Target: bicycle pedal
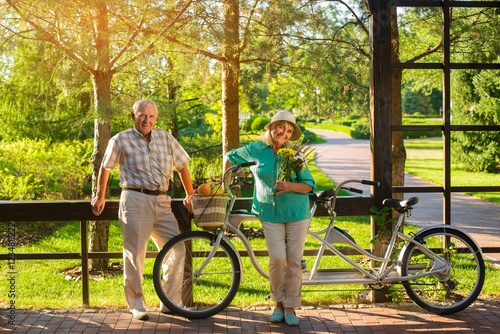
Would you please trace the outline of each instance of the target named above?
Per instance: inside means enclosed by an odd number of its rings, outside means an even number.
[[[361,293],[356,296],[361,299],[365,299],[370,291],[371,289],[369,288],[367,289]]]

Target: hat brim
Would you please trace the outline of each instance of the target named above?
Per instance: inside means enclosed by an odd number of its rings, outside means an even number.
[[[269,130],[272,124],[279,122],[286,122],[292,125],[294,129],[294,130],[290,138],[290,141],[295,141],[299,139],[302,135],[302,133],[300,127],[295,123],[290,122],[285,120],[276,120],[278,121],[271,122],[265,125],[264,129]]]

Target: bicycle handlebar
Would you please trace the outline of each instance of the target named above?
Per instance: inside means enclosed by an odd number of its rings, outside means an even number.
[[[353,192],[360,194],[364,193],[363,192],[363,190],[355,188],[349,187],[340,187],[343,189],[348,191]]]
[[[378,186],[380,186],[380,182],[376,181],[366,180],[346,180],[338,185],[337,187],[329,189],[324,191],[319,194],[318,195],[319,198],[324,199],[332,197],[336,197],[337,194],[340,189],[344,189],[353,192],[361,194],[363,193],[363,191],[359,189],[350,187],[344,187],[345,184],[350,183],[359,183],[367,185]]]
[[[362,180],[361,183],[363,184],[370,185],[378,187],[380,186],[380,182],[376,181],[366,180]]]
[[[238,164],[239,167],[237,168],[243,167],[247,167],[252,166],[257,164],[257,161],[248,161],[250,162],[246,162]]]

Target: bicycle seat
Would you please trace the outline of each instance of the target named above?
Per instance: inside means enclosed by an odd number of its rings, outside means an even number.
[[[404,199],[398,199],[392,198],[384,199],[382,203],[384,205],[393,208],[397,210],[402,209],[407,207],[411,207],[414,205],[418,203],[418,197],[410,197],[412,198]]]

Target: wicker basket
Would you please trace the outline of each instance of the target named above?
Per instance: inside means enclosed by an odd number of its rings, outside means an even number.
[[[193,212],[194,216],[196,225],[200,227],[205,227],[222,226],[224,222],[227,209],[230,198],[224,195],[196,195],[192,197]]]

